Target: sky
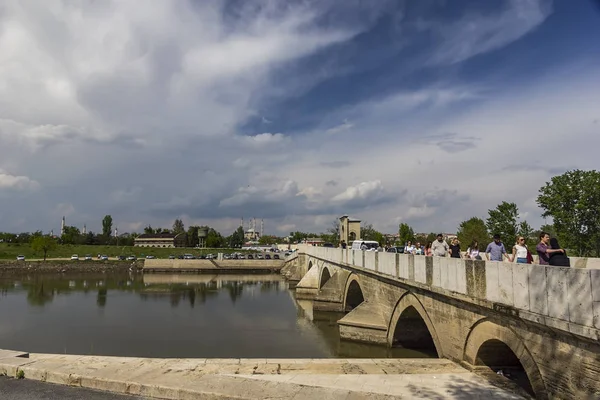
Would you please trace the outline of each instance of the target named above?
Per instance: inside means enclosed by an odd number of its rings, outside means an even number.
[[[455,232],[460,222],[474,216],[483,218],[501,201],[516,202],[521,216],[535,228],[544,223],[535,198],[551,177],[573,169],[597,169],[600,144],[600,3],[592,0],[397,1],[321,0],[283,1],[138,0],[71,1],[3,0],[0,4],[0,231],[58,231],[64,215],[68,224],[99,232],[103,215],[110,214],[119,232],[142,231],[145,225],[169,228],[177,217],[187,225],[210,225],[227,236],[239,226],[241,218],[264,220],[265,234],[286,235],[291,231],[325,232],[335,218],[346,214],[372,224],[376,230],[392,234],[403,221],[419,232]]]

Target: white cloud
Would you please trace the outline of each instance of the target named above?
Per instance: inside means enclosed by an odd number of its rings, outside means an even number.
[[[34,190],[40,187],[39,183],[33,180],[26,176],[13,175],[7,172],[0,169],[0,189],[28,190]]]
[[[342,124],[339,125],[328,129],[327,128],[326,133],[331,135],[339,133],[350,129],[355,126],[354,125],[354,124],[345,119]]]
[[[379,180],[372,181],[362,182],[357,185],[348,187],[344,192],[338,194],[332,198],[332,201],[341,203],[350,202],[356,200],[373,200],[379,198],[384,192],[384,188],[382,182]]]

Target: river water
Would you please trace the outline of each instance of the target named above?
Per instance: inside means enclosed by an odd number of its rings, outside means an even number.
[[[192,358],[343,358],[432,357],[427,354],[408,349],[384,347],[341,341],[336,321],[344,315],[339,313],[313,312],[311,302],[296,300],[286,281],[280,275],[218,275],[190,274],[180,275],[119,273],[92,274],[0,274],[0,348],[32,352],[147,357]]]

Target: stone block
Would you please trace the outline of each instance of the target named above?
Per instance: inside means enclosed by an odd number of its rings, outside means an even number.
[[[363,267],[366,269],[370,270],[375,271],[376,263],[376,257],[377,253],[373,251],[365,251],[364,254],[364,263]]]
[[[414,255],[409,254],[408,256],[407,254],[408,260],[408,279],[414,281],[415,279],[414,257]]]
[[[514,307],[515,307],[521,310],[529,310],[529,275],[528,264],[513,264],[513,275],[512,279],[513,289],[513,293]]]
[[[425,257],[419,256],[412,256],[414,261],[414,280],[419,283],[426,284],[427,281],[426,276],[426,266]]]
[[[380,273],[396,277],[396,253],[391,253],[383,252],[378,254],[378,269]]]
[[[512,306],[514,305],[513,292],[513,268],[514,264],[506,262],[498,262],[498,286],[499,302],[506,305]]]
[[[424,257],[425,259],[426,273],[426,283],[428,286],[432,286],[433,280],[433,268],[432,257]]]
[[[440,287],[444,289],[448,290],[449,285],[448,270],[448,265],[447,258],[443,257],[434,257],[438,263],[440,267]]]
[[[473,297],[475,296],[475,286],[474,265],[474,261],[470,259],[467,259],[464,261],[465,269],[466,295]]]
[[[409,277],[409,264],[408,255],[400,254],[398,255],[399,269],[399,277],[404,279],[408,279]]]
[[[568,290],[568,268],[564,267],[556,267],[546,266],[546,275],[548,306],[548,316],[561,320],[569,320]]]
[[[548,315],[548,301],[547,294],[546,271],[546,267],[535,264],[527,264],[528,274],[529,300],[529,310],[534,313],[545,315]]]
[[[594,327],[599,328],[600,330],[600,270],[590,269],[591,278],[591,282],[593,305],[593,317]]]
[[[591,270],[575,269],[567,269],[568,279],[568,303],[569,321],[586,326],[593,326],[593,305],[591,279]]]
[[[475,286],[474,289],[474,297],[480,299],[485,299],[487,295],[486,265],[486,262],[482,260],[473,260],[473,269]]]
[[[456,271],[456,292],[463,294],[467,294],[466,285],[467,287],[466,276],[466,268],[465,261],[460,259],[456,259],[455,265]]]
[[[460,261],[459,259],[446,258],[447,262],[448,276],[448,285],[447,289],[451,291],[456,292],[457,290],[457,278],[456,280],[457,272],[457,263],[456,265],[457,260]]]
[[[441,259],[437,257],[425,257],[429,260],[431,260],[433,272],[432,286],[437,287],[441,287],[441,266],[439,260]]]
[[[499,262],[485,262],[485,266],[486,294],[485,298],[489,301],[494,302],[500,302],[499,286],[498,282],[499,278]]]

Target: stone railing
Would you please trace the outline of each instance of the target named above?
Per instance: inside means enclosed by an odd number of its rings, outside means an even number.
[[[298,251],[319,259],[344,266],[363,269],[429,290],[469,300],[483,301],[497,309],[504,309],[522,318],[596,340],[600,339],[600,269],[592,268],[570,268],[501,262],[478,261],[441,257],[430,257],[390,253],[307,246],[300,246]],[[585,263],[594,266],[597,259],[587,259]]]

